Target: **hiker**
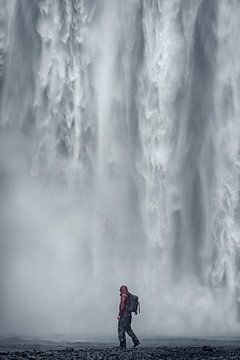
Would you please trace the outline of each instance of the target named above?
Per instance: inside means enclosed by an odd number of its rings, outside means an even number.
[[[137,296],[130,293],[129,292],[127,286],[122,285],[120,288],[120,299],[119,312],[117,317],[118,321],[118,334],[120,345],[120,349],[126,349],[126,337],[125,332],[131,337],[134,345],[132,346],[134,347],[139,346],[140,342],[131,328],[132,314],[130,313],[135,312],[136,315],[138,310],[139,305],[138,298]]]

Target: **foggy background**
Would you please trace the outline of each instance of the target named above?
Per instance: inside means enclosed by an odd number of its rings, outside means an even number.
[[[90,336],[115,334],[120,285],[125,284],[140,297],[142,313],[133,323],[138,334],[176,336],[223,336],[236,334],[239,330],[240,272],[240,203],[239,199],[240,151],[240,62],[239,36],[240,32],[240,0],[0,0],[0,302],[0,332],[20,334],[76,334]]]

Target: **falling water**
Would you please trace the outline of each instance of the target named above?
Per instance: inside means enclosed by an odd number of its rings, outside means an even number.
[[[210,0],[0,0],[0,157],[1,301],[0,305],[1,333],[48,333],[115,334],[119,286],[124,283],[141,298],[142,314],[135,321],[136,330],[145,335],[228,335],[239,331],[240,271],[240,209],[239,192],[240,158],[239,154],[240,126],[240,67],[239,62],[240,0]]]

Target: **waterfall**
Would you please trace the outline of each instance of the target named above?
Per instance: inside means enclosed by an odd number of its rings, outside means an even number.
[[[240,71],[238,49],[240,1],[236,0],[100,0],[0,0],[0,152],[1,306],[1,333],[78,333],[84,335],[109,335],[115,332],[119,286],[124,283],[141,298],[142,314],[135,321],[136,329],[145,336],[163,335],[212,336],[235,334],[239,329],[240,273],[240,220],[239,182],[240,168]]]

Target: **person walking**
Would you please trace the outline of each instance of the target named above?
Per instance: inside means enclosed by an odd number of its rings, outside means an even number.
[[[120,344],[120,349],[126,349],[126,337],[125,332],[130,336],[134,344],[133,347],[139,346],[140,342],[139,340],[133,331],[131,327],[132,315],[131,313],[134,312],[137,314],[137,309],[139,305],[138,298],[138,297],[129,293],[127,286],[123,285],[120,288],[120,299],[119,312],[117,317],[118,321],[118,336]],[[132,299],[132,304],[131,302]]]

